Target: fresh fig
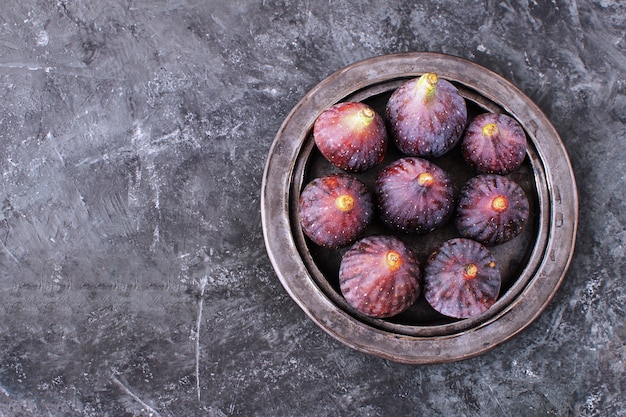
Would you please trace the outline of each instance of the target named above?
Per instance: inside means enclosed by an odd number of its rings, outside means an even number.
[[[375,183],[375,196],[379,216],[386,225],[395,230],[404,232],[421,234],[430,232],[442,226],[451,216],[454,206],[454,191],[450,177],[447,172],[432,162],[421,158],[413,157],[404,157],[393,162],[380,171]]]
[[[455,225],[462,237],[471,238],[487,246],[491,246],[507,242],[520,234],[529,218],[529,201],[523,189],[516,183],[507,177],[494,174],[481,174],[470,179],[462,188],[460,192],[456,210]]]
[[[374,206],[372,197],[366,186],[359,180],[351,175],[344,173],[335,173],[314,179],[305,186],[300,195],[298,216],[304,233],[316,244],[324,247],[335,248],[346,246],[357,240],[371,222],[374,214]]]
[[[435,249],[426,262],[423,282],[425,298],[434,309],[444,315],[456,318],[467,318],[481,314],[488,310],[496,301],[501,287],[501,276],[494,257],[486,247],[473,240],[461,238],[455,238],[445,242]]]
[[[359,102],[341,102],[332,106],[320,114],[314,123],[313,132],[314,141],[323,156],[333,165],[345,171],[352,172],[364,172],[383,162],[387,146],[387,132],[383,118],[369,105]]]
[[[400,151],[407,155],[428,158],[439,157],[452,149],[459,141],[467,123],[467,107],[464,99],[453,84],[434,73],[427,73],[419,77],[407,81],[394,91],[387,102],[385,115],[388,123],[390,136]]]
[[[394,316],[406,310],[414,303],[420,292],[420,272],[419,263],[410,250],[400,239],[390,236],[369,236],[358,241],[343,255],[339,272],[340,289],[347,302],[357,310],[369,316],[383,318]]]
[[[526,153],[527,142],[525,132],[519,123],[513,118],[505,114],[485,113],[475,117],[468,125],[461,141],[461,149],[463,157],[467,164],[478,172],[505,175],[517,170],[523,163]]]

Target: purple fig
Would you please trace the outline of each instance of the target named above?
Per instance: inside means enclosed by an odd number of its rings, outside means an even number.
[[[465,101],[455,86],[448,81],[438,77],[436,73],[426,73],[420,77],[407,81],[393,92],[386,105],[386,115],[389,126],[390,136],[394,141],[400,151],[409,156],[418,156],[426,158],[439,157],[453,148],[459,141],[467,123],[467,109]]]
[[[495,302],[499,294],[501,283],[501,277],[495,259],[488,249],[476,241],[462,238],[455,238],[443,243],[431,254],[426,263],[424,274],[424,295],[429,304],[437,311],[447,316],[457,318],[467,318],[481,314],[488,310]]]
[[[384,223],[395,230],[422,234],[430,232],[442,226],[451,216],[454,206],[454,192],[449,175],[442,169],[430,161],[415,157],[406,157],[395,161],[380,171],[375,184],[375,192],[379,216]]]
[[[308,183],[301,193],[299,200],[299,218],[303,231],[312,241],[318,245],[330,248],[336,248],[349,245],[359,238],[372,220],[374,208],[372,197],[369,191],[362,182],[349,174],[337,173],[317,178]]]
[[[343,170],[351,172],[364,172],[381,163],[384,158],[387,145],[387,133],[383,118],[371,107],[361,102],[342,102],[334,105],[320,114],[314,123],[313,134],[316,145],[324,157],[333,165]]]
[[[400,239],[390,236],[371,236],[362,239],[354,244],[342,257],[339,274],[340,289],[347,302],[357,310],[369,316],[381,318],[394,316],[408,309],[415,301],[420,291],[419,281],[420,277],[419,263],[410,250]]]
[[[527,142],[524,130],[516,120],[505,114],[485,113],[477,116],[470,122],[464,134],[461,144],[462,155],[468,165],[480,173],[490,173],[503,175],[513,172],[521,166],[525,158]]]
[[[482,174],[470,179],[461,189],[457,206],[455,221],[456,228],[463,237],[470,238],[488,246],[492,246],[506,242],[519,235],[523,229],[529,217],[529,202],[525,193],[519,185],[509,178],[493,174]]]

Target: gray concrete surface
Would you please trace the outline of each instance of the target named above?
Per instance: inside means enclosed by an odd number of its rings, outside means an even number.
[[[625,140],[626,136],[626,4],[619,0],[491,1],[368,1],[178,0],[134,1],[29,0],[18,2],[3,1],[0,22],[0,238],[0,416],[566,416],[626,416],[626,268]],[[565,281],[542,315],[517,337],[476,358],[444,365],[408,366],[358,353],[335,341],[308,319],[283,289],[267,257],[261,232],[259,195],[265,158],[282,120],[304,94],[329,74],[360,59],[406,51],[442,52],[470,59],[504,76],[534,100],[557,128],[569,153],[579,187],[580,225],[575,255]]]

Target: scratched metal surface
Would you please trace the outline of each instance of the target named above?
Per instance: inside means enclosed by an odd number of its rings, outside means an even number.
[[[626,357],[625,284],[626,216],[623,139],[626,135],[626,7],[621,0],[491,1],[335,1],[102,1],[3,1],[0,23],[0,145],[0,416],[319,416],[354,415],[609,416],[626,414]],[[408,50],[442,52],[470,59],[506,77],[540,106],[562,137],[576,174],[580,198],[579,240],[569,273],[545,312],[518,337],[477,358],[445,365],[410,366],[388,362],[344,347],[313,324],[283,290],[267,257],[261,232],[259,195],[264,164],[271,142],[285,116],[307,91],[332,72],[361,59]]]

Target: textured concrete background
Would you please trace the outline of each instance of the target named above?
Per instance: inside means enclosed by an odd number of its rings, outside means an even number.
[[[626,164],[626,4],[620,0],[321,1],[169,0],[146,1],[4,0],[0,20],[0,201],[0,416],[622,416],[626,415],[626,200],[624,196]],[[356,353],[328,336],[303,314],[281,286],[266,255],[260,223],[260,187],[265,158],[283,118],[305,93],[330,73],[364,58],[404,51],[444,52],[470,59],[506,77],[540,106],[560,133],[571,158],[580,192],[580,225],[576,253],[566,279],[547,309],[530,327],[510,341],[477,358],[445,365],[407,366]]]

